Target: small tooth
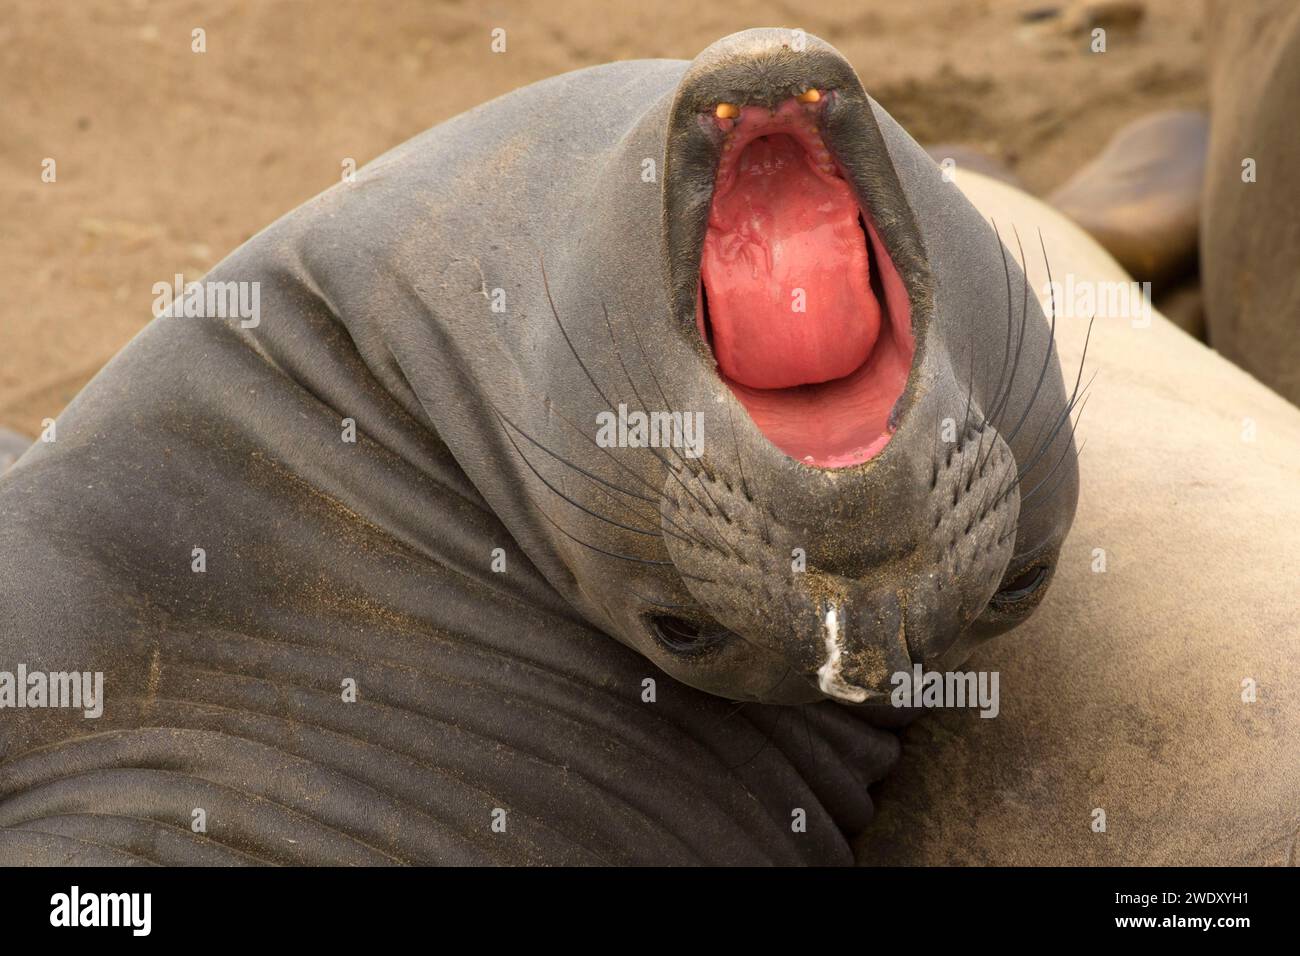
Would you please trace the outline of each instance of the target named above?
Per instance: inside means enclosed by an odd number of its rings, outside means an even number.
[[[739,115],[739,110],[734,104],[726,103],[719,103],[716,108],[715,115],[721,119],[733,119]]]
[[[807,103],[815,103],[819,101],[821,97],[820,92],[814,88],[806,91],[797,97],[800,102]]]

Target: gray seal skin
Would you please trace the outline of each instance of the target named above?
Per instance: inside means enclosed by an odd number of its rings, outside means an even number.
[[[898,712],[883,706],[894,670],[955,666],[978,642],[1020,622],[1040,601],[1073,514],[1078,489],[1070,411],[1048,324],[998,235],[876,103],[838,53],[811,36],[796,50],[787,30],[753,30],[724,39],[692,61],[623,62],[554,78],[474,109],[399,147],[254,237],[208,275],[211,282],[259,282],[261,323],[165,316],[154,321],[68,406],[53,442],[33,447],[0,483],[0,670],[104,671],[104,714],[93,723],[70,710],[7,710],[0,725],[0,860],[7,862],[850,862],[848,841],[872,816],[868,789],[896,760]],[[725,145],[714,108],[786,107],[813,88],[824,94],[807,112],[862,208],[888,343],[915,349],[874,456],[850,467],[812,467],[773,446],[719,374],[696,307],[711,180]],[[698,459],[671,448],[603,448],[591,439],[599,412],[620,405],[702,415],[704,442]]]

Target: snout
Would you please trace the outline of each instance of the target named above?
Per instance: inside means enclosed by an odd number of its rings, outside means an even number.
[[[935,460],[916,451],[924,442],[911,432],[899,435],[900,446],[876,469],[853,475],[799,469],[787,494],[754,497],[719,474],[711,481],[703,470],[697,482],[671,481],[664,488],[672,511],[707,518],[696,502],[717,504],[717,520],[697,526],[708,546],[670,538],[667,548],[686,586],[716,628],[715,639],[742,641],[779,659],[818,694],[848,703],[874,703],[888,696],[893,674],[945,660],[994,593],[1012,555],[1018,507],[1016,489],[1007,487],[1015,472],[1010,452],[996,435],[970,428],[950,453],[939,447]],[[826,496],[864,503],[855,510],[818,506],[819,484],[811,475],[827,480]]]

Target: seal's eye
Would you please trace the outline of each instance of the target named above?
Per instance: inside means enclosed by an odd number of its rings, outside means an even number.
[[[657,616],[650,621],[658,641],[670,651],[681,654],[692,654],[701,653],[721,643],[731,632],[715,622],[703,624],[672,616]]]
[[[999,606],[1004,607],[1018,603],[1035,594],[1042,586],[1047,579],[1049,568],[1045,565],[1035,565],[1025,570],[994,595],[992,602]]]

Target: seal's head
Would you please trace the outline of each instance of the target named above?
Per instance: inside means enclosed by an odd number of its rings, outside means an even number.
[[[857,703],[887,700],[893,674],[913,666],[954,667],[977,642],[1025,619],[1041,598],[1075,509],[1077,474],[1069,409],[1048,323],[999,237],[914,143],[866,94],[852,67],[828,44],[798,31],[763,29],[728,36],[703,52],[685,72],[666,112],[662,218],[663,279],[669,304],[662,329],[645,316],[611,323],[609,343],[649,337],[662,348],[641,349],[645,370],[626,364],[633,441],[651,478],[662,546],[650,551],[632,530],[586,525],[605,555],[627,563],[578,584],[608,616],[601,624],[685,683],[732,698],[794,703],[827,697]],[[654,441],[656,414],[665,428],[699,421],[695,442]]]

